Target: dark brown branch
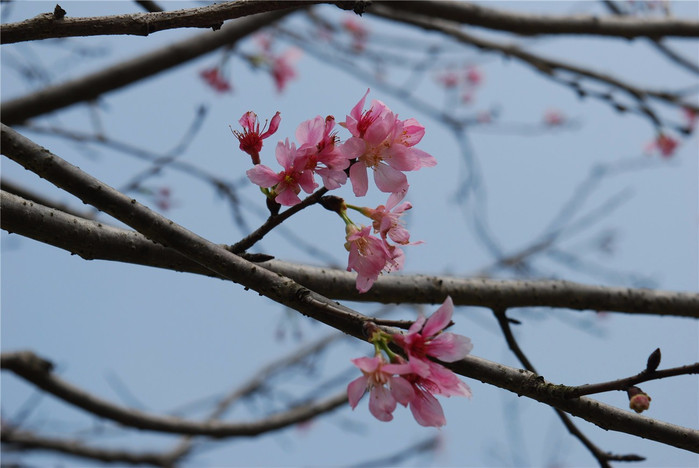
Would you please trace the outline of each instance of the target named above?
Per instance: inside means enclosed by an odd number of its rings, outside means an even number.
[[[293,279],[308,288],[335,299],[384,303],[439,303],[449,294],[457,305],[509,308],[537,306],[565,308],[577,310],[592,310],[699,318],[699,294],[693,293],[597,286],[554,280],[503,280],[420,275],[410,276],[385,275],[380,277],[371,290],[363,294],[357,293],[354,273],[328,268],[316,267],[271,260],[258,265]],[[139,233],[72,216],[7,193],[1,193],[0,222],[3,229],[64,249],[87,259],[111,260],[212,276],[222,277],[170,248],[155,243]]]
[[[253,435],[262,429],[269,430],[312,418],[316,414],[324,413],[346,402],[346,392],[322,402],[290,410],[254,423],[240,424],[228,424],[213,422],[194,422],[168,417],[154,416],[138,411],[122,408],[97,398],[63,381],[51,372],[51,363],[30,352],[3,353],[0,360],[1,367],[12,372],[48,392],[72,404],[95,414],[132,427],[170,433],[206,435],[216,437]],[[582,418],[605,429],[623,432],[690,451],[699,452],[699,431],[674,425],[642,416],[584,397],[573,399],[565,399],[560,385],[551,384],[532,372],[512,368],[471,355],[460,361],[442,364],[458,373],[536,400]]]
[[[43,450],[62,453],[73,456],[110,463],[123,463],[137,465],[148,464],[158,466],[164,466],[166,460],[161,454],[144,452],[142,453],[86,446],[82,441],[76,440],[62,439],[40,436],[28,431],[15,430],[7,427],[3,427],[0,439],[6,446],[3,450]]]
[[[644,458],[634,454],[620,455],[606,452],[601,449],[595,444],[574,424],[569,415],[557,408],[553,408],[559,418],[570,433],[575,437],[587,448],[597,461],[602,468],[611,468],[609,461],[613,460],[620,461],[642,461]],[[495,309],[493,311],[507,343],[510,349],[526,370],[538,374],[536,370],[520,347],[512,331],[510,321],[506,315],[506,309]]]
[[[654,380],[682,375],[699,374],[699,362],[694,364],[649,372],[644,371],[634,376],[629,377],[607,382],[570,387],[566,391],[566,395],[571,398],[598,393],[617,390],[621,391],[625,391],[630,387],[639,383]]]
[[[203,33],[169,45],[76,79],[64,83],[51,86],[37,92],[2,103],[2,122],[10,125],[20,123],[28,119],[79,103],[93,100],[102,95],[164,71],[213,51],[222,46],[232,44],[254,32],[284,17],[289,11],[281,11],[258,15],[238,20],[224,27],[219,31]]]
[[[288,278],[258,266],[193,233],[151,210],[67,162],[3,124],[0,142],[2,153],[59,187],[132,227],[151,240],[179,251],[184,256],[213,272],[290,308],[360,339],[364,339],[363,327],[366,317],[346,307],[340,305],[312,291]]]
[[[257,0],[238,0],[203,7],[162,12],[141,13],[96,17],[72,18],[68,16],[57,19],[53,13],[46,13],[21,22],[0,25],[0,41],[5,44],[54,38],[106,35],[131,35],[146,36],[159,31],[178,28],[213,28],[215,31],[221,29],[224,21],[240,18],[256,14],[288,10],[323,2],[308,0],[287,0],[283,1]]]
[[[562,34],[611,36],[625,38],[645,37],[656,38],[668,36],[681,37],[699,37],[699,22],[675,18],[631,18],[615,16],[599,16],[585,15],[561,16],[519,13],[495,9],[466,2],[431,0],[427,1],[375,2],[396,11],[403,11],[422,16],[448,20],[453,22],[524,35],[539,35]],[[367,11],[372,12],[373,6]]]
[[[97,397],[64,381],[52,373],[53,364],[28,351],[23,352],[7,353],[1,354],[1,368],[12,372],[47,392],[90,413],[119,423],[123,425],[140,429],[167,433],[197,435],[216,437],[253,436],[272,431],[308,420],[337,408],[347,403],[346,391],[321,401],[306,404],[268,416],[258,421],[243,423],[226,423],[215,421],[191,421],[178,418],[154,415],[133,409],[124,408]]]
[[[428,19],[418,16],[404,13],[391,8],[387,8],[385,3],[371,9],[373,14],[390,19],[421,27],[427,30],[439,31],[461,42],[467,43],[484,50],[490,50],[502,53],[505,57],[513,57],[526,63],[542,73],[557,79],[555,73],[561,71],[574,74],[616,89],[626,94],[638,103],[640,113],[643,113],[653,121],[655,125],[660,126],[660,120],[645,102],[648,97],[674,105],[699,111],[699,107],[692,103],[683,101],[680,95],[666,92],[647,89],[632,85],[616,77],[564,61],[543,57],[524,50],[515,44],[505,44],[475,36],[460,29],[456,22],[438,19]],[[603,96],[611,102],[608,92],[598,96]],[[569,81],[565,83],[572,85]]]

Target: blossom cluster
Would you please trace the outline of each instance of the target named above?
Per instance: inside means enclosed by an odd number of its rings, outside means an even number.
[[[335,190],[350,181],[355,196],[361,197],[367,194],[369,185],[369,168],[373,173],[373,180],[379,190],[389,195],[386,204],[373,208],[335,202],[332,208],[345,222],[346,241],[345,246],[349,253],[347,270],[357,272],[357,289],[361,292],[368,291],[381,273],[399,270],[403,267],[404,254],[399,245],[413,244],[399,216],[413,207],[409,202],[400,203],[407,193],[409,186],[405,172],[436,165],[434,157],[415,147],[423,137],[426,129],[415,119],[402,120],[381,101],[373,100],[368,110],[363,110],[369,89],[339,125],[348,130],[351,136],[343,142],[337,136],[335,119],[331,116],[323,117],[319,116],[301,123],[295,131],[296,142],[290,142],[288,138],[278,143],[274,154],[283,170],[277,171],[261,163],[260,153],[264,140],[276,132],[281,120],[279,112],[272,118],[268,129],[266,122],[261,132],[257,116],[251,111],[245,113],[239,121],[243,131],[232,131],[239,141],[239,148],[251,156],[254,167],[245,172],[249,179],[260,188],[267,197],[279,205],[292,206],[301,202],[299,195],[302,190],[310,194],[319,186],[315,175],[320,177],[326,190]],[[347,208],[358,212],[370,219],[370,225],[357,225],[348,217]]]
[[[471,390],[452,371],[430,359],[435,358],[445,362],[456,362],[469,354],[473,347],[469,338],[443,331],[450,323],[453,312],[453,302],[449,296],[430,318],[420,317],[410,328],[407,334],[386,335],[378,329],[371,335],[376,351],[375,356],[352,359],[363,375],[348,384],[348,397],[350,405],[354,410],[364,394],[370,391],[369,410],[379,421],[391,421],[398,403],[409,408],[417,422],[424,426],[441,427],[447,423],[441,405],[434,395],[471,397]],[[400,347],[407,359],[392,352],[387,345],[389,340]]]

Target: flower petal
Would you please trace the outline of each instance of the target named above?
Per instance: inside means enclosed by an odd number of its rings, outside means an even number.
[[[442,330],[450,323],[453,312],[453,302],[450,296],[448,296],[440,307],[427,320],[421,333],[425,337],[430,337],[437,334],[438,332]]]

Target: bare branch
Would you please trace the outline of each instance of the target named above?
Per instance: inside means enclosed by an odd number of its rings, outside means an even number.
[[[637,375],[612,381],[594,384],[588,384],[569,388],[566,393],[570,398],[616,390],[625,391],[630,387],[639,383],[654,380],[682,375],[699,374],[699,362],[694,364],[649,372],[643,371]]]
[[[215,422],[194,422],[169,417],[153,416],[139,411],[122,408],[100,399],[73,386],[52,374],[52,364],[29,351],[10,353],[3,353],[0,360],[1,367],[12,372],[48,392],[72,404],[95,414],[129,426],[156,431],[172,433],[205,435],[217,437],[252,435],[309,419],[339,406],[347,401],[345,392],[322,402],[293,409],[254,423],[238,424],[227,424]],[[480,358],[469,356],[459,362],[441,363],[461,375],[479,380],[536,400],[582,418],[605,429],[623,432],[699,453],[699,431],[674,425],[642,416],[584,397],[573,399],[566,399],[560,385],[548,383],[540,376],[528,371],[512,368]]]
[[[28,351],[12,353],[2,353],[1,358],[1,369],[9,370],[47,392],[90,413],[119,423],[123,425],[140,429],[169,433],[216,437],[253,436],[272,431],[308,420],[337,408],[347,403],[346,391],[321,401],[302,405],[266,417],[257,421],[245,423],[226,423],[215,421],[192,421],[171,417],[154,415],[133,409],[124,408],[97,397],[64,381],[52,373],[53,364]]]
[[[396,11],[405,11],[422,16],[448,20],[454,22],[525,35],[567,34],[611,36],[625,38],[645,37],[656,38],[668,36],[681,37],[699,37],[699,22],[674,18],[636,18],[613,16],[599,16],[585,15],[565,16],[543,15],[510,12],[486,7],[467,2],[445,1],[429,0],[431,1],[384,1],[375,3]],[[367,10],[372,13],[374,5]]]
[[[7,426],[3,426],[0,439],[4,444],[8,444],[8,450],[46,450],[109,463],[126,463],[135,465],[148,464],[158,466],[164,466],[167,460],[161,454],[144,452],[140,453],[127,451],[92,447],[85,445],[82,441],[44,437],[28,431],[15,430]]]
[[[616,77],[564,61],[543,57],[524,50],[515,44],[505,44],[490,40],[481,38],[465,32],[455,22],[438,19],[426,19],[422,17],[396,11],[381,4],[379,8],[373,7],[371,12],[380,16],[418,26],[428,30],[435,30],[450,36],[457,40],[485,50],[497,51],[508,57],[513,57],[522,61],[533,67],[542,73],[575,88],[576,92],[582,91],[576,80],[563,79],[554,73],[561,71],[574,74],[611,87],[627,95],[638,103],[638,112],[650,118],[656,126],[661,126],[661,120],[646,103],[646,99],[651,98],[688,109],[699,110],[694,103],[682,101],[682,95],[643,88],[627,83]],[[608,93],[589,94],[607,100],[613,105],[618,105]]]
[[[164,30],[189,27],[221,29],[224,21],[262,13],[293,9],[322,2],[307,0],[290,0],[280,1],[258,0],[240,0],[196,8],[178,10],[174,11],[142,13],[97,17],[72,18],[68,17],[57,18],[54,13],[46,13],[21,22],[0,25],[0,41],[5,44],[54,38],[105,35],[130,35],[147,36],[152,33]]]
[[[356,289],[355,274],[341,270],[270,260],[257,265],[290,278],[310,289],[331,298],[364,302],[393,303],[439,303],[449,294],[457,305],[481,306],[491,308],[508,308],[537,306],[556,307],[578,310],[591,310],[699,318],[699,294],[694,293],[586,285],[567,281],[549,280],[504,280],[416,275],[393,275],[381,276],[367,293],[359,294]],[[72,216],[7,193],[1,193],[0,220],[3,229],[70,251],[86,259],[98,259],[125,262],[224,278],[172,249],[155,243],[139,233]]]
[[[51,86],[37,92],[2,103],[2,122],[10,125],[20,123],[31,118],[79,103],[93,100],[102,95],[164,71],[213,51],[222,46],[232,44],[254,32],[285,16],[288,10],[258,15],[242,19],[225,26],[219,31],[203,33],[169,45],[106,68],[94,73],[64,83]]]

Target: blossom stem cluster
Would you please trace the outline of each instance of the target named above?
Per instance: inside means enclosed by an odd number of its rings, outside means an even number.
[[[350,405],[354,410],[365,393],[369,392],[369,410],[379,421],[391,421],[398,403],[409,408],[417,422],[424,426],[440,427],[446,424],[443,408],[434,395],[471,397],[471,390],[453,372],[430,358],[435,358],[447,362],[453,362],[464,358],[473,349],[470,340],[464,336],[442,331],[450,324],[453,311],[453,301],[449,296],[430,318],[420,317],[410,328],[407,334],[389,335],[376,329],[370,339],[375,349],[374,357],[364,357],[351,360],[361,371],[363,375],[348,384],[348,397]],[[391,351],[388,343],[399,346],[407,359]]]
[[[347,270],[357,272],[357,289],[361,292],[368,291],[381,273],[403,269],[405,255],[398,245],[411,245],[409,233],[399,217],[413,206],[408,202],[401,203],[409,188],[405,172],[436,165],[435,158],[414,146],[424,137],[425,129],[414,119],[401,120],[382,101],[373,100],[368,110],[363,110],[369,89],[340,124],[352,134],[344,143],[337,137],[334,116],[319,116],[301,123],[295,131],[296,142],[290,142],[288,138],[278,143],[274,154],[283,170],[277,171],[261,163],[260,153],[264,140],[276,132],[282,120],[278,111],[272,119],[268,129],[266,122],[261,132],[256,114],[249,110],[239,121],[244,131],[233,131],[240,143],[240,149],[251,156],[254,167],[247,171],[248,178],[262,189],[265,195],[279,205],[292,206],[301,202],[299,195],[302,190],[310,194],[319,186],[315,175],[320,177],[326,190],[338,189],[350,180],[355,196],[360,197],[367,195],[369,183],[368,173],[370,169],[377,188],[389,196],[386,204],[373,208],[342,204],[334,209],[345,222],[346,248],[349,253]],[[369,226],[354,224],[346,213],[347,207],[359,212],[371,220]]]

